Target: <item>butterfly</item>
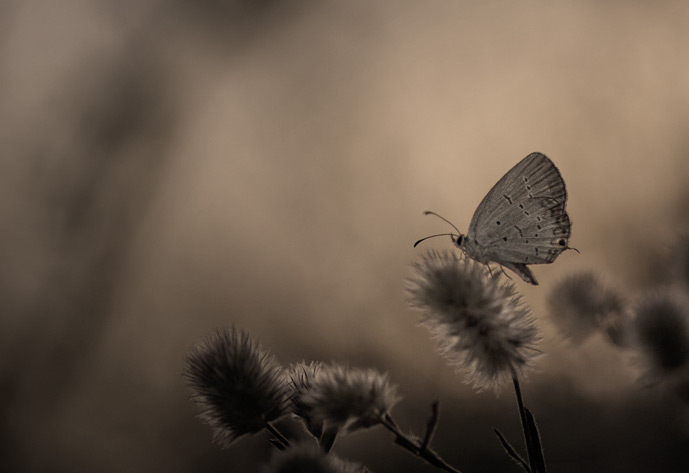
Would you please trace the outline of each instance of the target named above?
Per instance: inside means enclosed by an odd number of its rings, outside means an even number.
[[[571,233],[571,221],[565,209],[567,194],[563,178],[554,163],[542,153],[534,152],[525,157],[504,175],[492,188],[479,204],[471,220],[467,234],[463,234],[448,220],[433,211],[425,211],[426,215],[435,215],[451,225],[458,233],[444,233],[423,238],[415,243],[414,248],[422,241],[437,236],[450,235],[453,243],[469,257],[484,264],[494,262],[511,270],[529,284],[539,285],[527,264],[551,264],[562,252],[570,248],[568,244]]]

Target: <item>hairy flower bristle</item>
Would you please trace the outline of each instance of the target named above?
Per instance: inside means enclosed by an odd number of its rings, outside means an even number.
[[[467,380],[480,390],[491,387],[496,388],[514,375],[522,373],[539,353],[536,349],[536,344],[541,337],[531,317],[529,308],[524,305],[511,282],[501,282],[499,273],[490,277],[485,266],[467,258],[458,258],[455,253],[430,251],[423,256],[422,260],[413,265],[414,275],[408,282],[407,289],[410,305],[422,312],[420,323],[427,327],[437,341],[440,353],[457,369],[466,372]]]
[[[321,369],[322,365],[320,362],[312,362],[308,364],[303,362],[290,366],[287,375],[289,386],[291,388],[290,399],[292,411],[295,415],[302,419],[307,428],[315,438],[321,438],[323,431],[323,424],[322,420],[313,417],[310,406],[302,401],[303,395],[310,390],[314,379],[317,374]]]
[[[319,423],[324,426],[326,430],[333,430],[349,432],[362,428],[371,427],[381,422],[384,415],[389,412],[398,400],[396,393],[396,387],[389,384],[387,375],[371,369],[352,368],[337,364],[322,366],[312,379],[310,387],[301,393],[299,401],[307,410],[312,421]]]
[[[224,446],[228,446],[240,436],[258,432],[265,428],[267,422],[274,420],[286,413],[288,405],[287,400],[288,389],[283,370],[274,357],[264,350],[245,332],[232,327],[232,329],[222,328],[211,333],[200,343],[194,346],[186,358],[186,365],[184,375],[192,392],[191,399],[200,406],[200,418],[212,427],[214,441]]]

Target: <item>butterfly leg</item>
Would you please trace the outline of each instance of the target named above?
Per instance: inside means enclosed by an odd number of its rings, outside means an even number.
[[[512,279],[509,275],[509,274],[505,272],[504,268],[501,264],[500,267],[500,268],[502,272],[508,279]]]

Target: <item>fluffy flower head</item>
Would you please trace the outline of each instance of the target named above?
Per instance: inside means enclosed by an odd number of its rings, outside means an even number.
[[[295,365],[290,366],[287,376],[289,385],[291,389],[290,399],[292,411],[294,414],[303,420],[307,428],[316,438],[320,439],[323,433],[323,424],[322,419],[314,418],[311,411],[311,406],[303,402],[304,395],[311,389],[314,378],[321,369],[323,365],[319,362],[312,362],[308,364],[302,362]]]
[[[266,422],[276,419],[287,412],[287,388],[282,369],[273,356],[264,350],[244,332],[233,327],[231,330],[224,328],[211,333],[204,341],[192,348],[186,359],[186,367],[184,375],[192,392],[191,399],[202,408],[199,417],[213,428],[215,441],[226,446],[242,435],[259,432],[266,426]]]
[[[636,346],[644,372],[642,379],[650,384],[663,383],[674,385],[686,385],[689,381],[689,296],[684,290],[677,288],[666,288],[642,298],[635,307],[635,315],[633,323]]]
[[[624,302],[621,296],[603,284],[596,275],[591,272],[582,272],[567,277],[555,286],[549,296],[548,301],[551,317],[562,335],[576,343],[582,342],[596,330],[603,330],[612,342],[618,345],[624,345],[628,319]]]
[[[371,427],[379,423],[385,414],[390,411],[398,399],[395,387],[389,384],[387,376],[371,369],[352,368],[337,364],[323,366],[315,375],[308,389],[301,392],[298,401],[312,422],[320,424],[328,430],[334,429],[349,432],[362,428]]]
[[[485,266],[467,258],[458,258],[455,253],[431,251],[425,254],[421,261],[413,265],[414,275],[408,282],[407,290],[411,306],[422,311],[421,324],[427,327],[437,340],[440,353],[453,365],[467,374],[467,378],[478,389],[497,387],[504,381],[522,372],[538,353],[535,346],[540,337],[531,317],[529,309],[522,303],[511,282],[501,282],[499,273],[490,277]]]

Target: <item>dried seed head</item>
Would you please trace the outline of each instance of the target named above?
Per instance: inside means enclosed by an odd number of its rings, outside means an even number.
[[[407,290],[411,306],[422,311],[421,324],[427,327],[438,342],[439,350],[452,365],[466,373],[467,378],[477,389],[496,388],[531,365],[532,359],[540,353],[534,348],[540,338],[539,333],[530,315],[530,310],[524,305],[511,282],[500,282],[500,275],[489,276],[484,266],[468,258],[458,258],[454,253],[432,251],[425,254],[421,261],[413,265],[415,274],[408,282]]]
[[[211,426],[214,432],[214,441],[224,446],[228,446],[240,436],[261,431],[269,421],[276,419],[286,413],[288,405],[287,401],[288,389],[282,368],[272,355],[262,349],[247,333],[232,327],[232,329],[222,328],[211,333],[200,343],[194,346],[186,358],[185,378],[192,391],[191,399],[199,405],[201,410],[199,417]]]
[[[313,417],[310,405],[306,404],[302,401],[303,396],[311,389],[314,378],[321,369],[323,364],[316,362],[312,362],[308,364],[302,362],[295,365],[290,366],[287,377],[289,385],[291,389],[290,399],[292,412],[300,418],[301,418],[309,431],[315,437],[320,439],[323,433],[323,424],[321,420]]]
[[[387,375],[371,369],[359,369],[336,364],[322,366],[312,379],[311,386],[300,395],[299,401],[306,409],[312,421],[320,424],[327,430],[333,430],[349,432],[362,428],[371,427],[381,422],[384,415],[389,412],[398,400],[395,387],[389,384]]]

